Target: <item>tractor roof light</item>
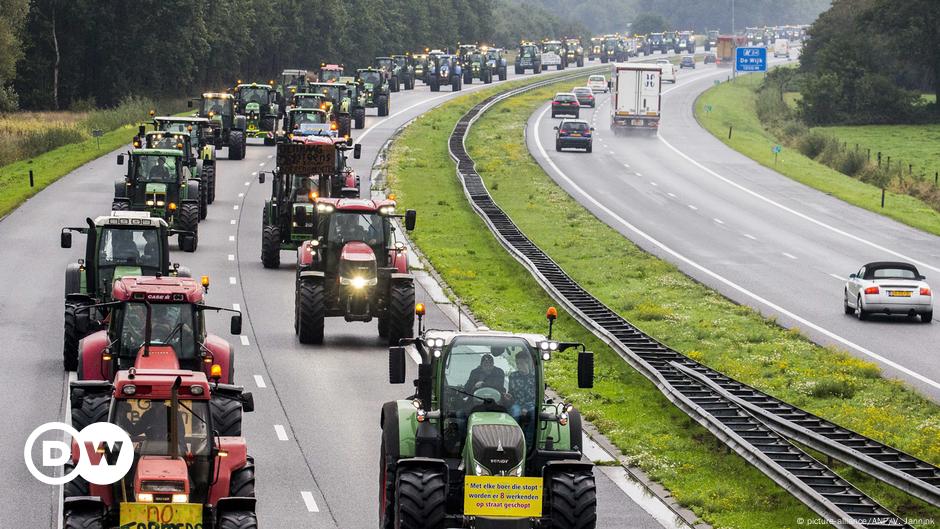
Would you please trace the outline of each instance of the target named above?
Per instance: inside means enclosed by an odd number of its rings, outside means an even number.
[[[222,367],[218,364],[213,364],[210,369],[210,377],[213,381],[217,382],[221,379],[222,375]]]
[[[210,284],[210,277],[207,275],[202,275],[201,278],[201,284],[204,288],[208,288]]]
[[[168,209],[172,211],[174,211],[177,209],[177,205],[173,202],[170,202],[168,205]]]
[[[426,308],[424,304],[422,303],[417,303],[415,307],[415,311],[416,315],[420,316],[424,316],[426,313]]]
[[[314,202],[318,197],[318,192],[316,191],[310,191],[308,194],[308,198],[310,202]]]

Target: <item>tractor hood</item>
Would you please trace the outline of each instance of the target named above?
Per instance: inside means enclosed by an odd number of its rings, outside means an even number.
[[[377,281],[377,266],[376,257],[372,249],[366,243],[356,241],[345,244],[340,255],[339,271],[340,283],[344,285],[350,285],[357,289],[369,286],[375,285]]]
[[[184,494],[188,496],[190,490],[189,477],[187,465],[182,459],[163,456],[143,456],[138,460],[136,474],[134,480],[134,491],[139,501],[141,493],[152,494],[152,502],[159,503],[170,503],[174,494]]]
[[[514,472],[524,463],[526,450],[523,431],[511,416],[502,412],[474,412],[469,419],[466,465],[468,474],[479,475],[519,475]]]
[[[175,351],[171,346],[163,345],[155,345],[151,344],[149,348],[149,356],[144,356],[145,351],[145,347],[142,346],[138,352],[135,367],[138,369],[166,369],[175,370],[179,369],[179,362]]]
[[[145,192],[149,194],[154,193],[161,193],[165,194],[167,190],[167,185],[164,183],[147,183],[145,187]]]
[[[344,244],[341,254],[341,261],[353,263],[357,265],[375,261],[375,256],[371,248],[364,242],[355,241]]]

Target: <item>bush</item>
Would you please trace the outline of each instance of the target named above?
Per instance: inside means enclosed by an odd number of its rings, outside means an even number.
[[[844,174],[854,177],[862,171],[868,163],[868,160],[866,155],[858,151],[853,150],[849,150],[844,152],[838,165],[837,169]]]
[[[82,124],[89,131],[96,129],[107,131],[113,130],[125,125],[134,123],[146,118],[150,109],[154,108],[153,100],[137,96],[126,96],[117,107],[99,110],[91,113]]]
[[[0,113],[4,113],[13,112],[17,110],[19,106],[19,100],[18,95],[14,90],[12,86],[8,86],[6,87],[0,86]]]
[[[810,158],[815,159],[824,151],[831,140],[829,136],[817,131],[811,131],[800,137],[797,147],[802,154]]]
[[[788,119],[778,126],[780,134],[786,142],[795,142],[801,139],[806,133],[807,135],[809,129],[803,123],[797,119]]]

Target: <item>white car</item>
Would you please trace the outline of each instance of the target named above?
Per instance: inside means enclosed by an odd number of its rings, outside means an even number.
[[[593,93],[601,92],[608,93],[608,84],[605,75],[592,75],[588,77],[587,87],[591,89]]]
[[[912,317],[919,315],[922,323],[930,323],[933,314],[931,289],[914,265],[900,262],[873,262],[861,267],[858,272],[850,275],[844,289],[844,314],[856,314],[860,320],[864,320],[873,314],[886,314],[905,315]]]
[[[662,71],[661,78],[661,82],[670,82],[674,84],[676,83],[677,76],[676,71],[676,67],[673,63],[666,59],[661,59],[656,61],[656,65],[658,65]]]

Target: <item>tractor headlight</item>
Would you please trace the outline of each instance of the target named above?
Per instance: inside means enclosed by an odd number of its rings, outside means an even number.
[[[157,200],[156,202],[156,206],[161,207],[163,207],[165,204],[166,203],[162,200]]]
[[[482,476],[487,476],[491,475],[491,474],[488,469],[487,469],[479,464],[479,463],[475,461],[474,464],[475,475]]]
[[[328,213],[332,212],[334,209],[333,205],[320,203],[321,204],[317,204],[317,208],[318,212],[324,213]]]
[[[138,502],[145,503],[152,503],[153,501],[153,494],[149,493],[138,493],[137,498]]]
[[[144,203],[148,206],[153,206],[155,205],[155,201],[153,200],[148,200]]]
[[[188,501],[188,495],[186,494],[173,494],[172,497],[172,502],[175,503],[187,503]]]
[[[357,276],[352,278],[340,277],[340,284],[344,286],[350,286],[357,290],[362,289],[368,286],[373,286],[377,284],[377,278],[368,279],[360,276]]]

